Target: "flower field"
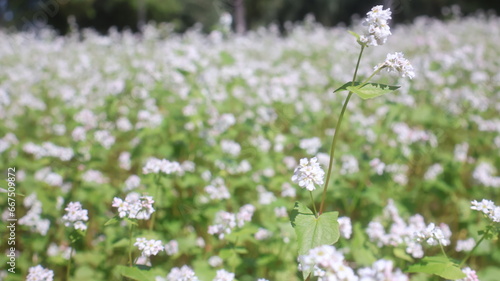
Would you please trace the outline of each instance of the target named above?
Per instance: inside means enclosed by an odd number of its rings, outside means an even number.
[[[169,25],[147,26],[143,35],[112,32],[105,37],[90,30],[59,37],[50,32],[8,34],[0,30],[0,159],[2,174],[2,212],[0,280],[193,280],[285,281],[305,280],[307,270],[316,271],[321,280],[497,280],[500,273],[500,119],[500,17],[481,15],[444,21],[419,18],[412,25],[394,26],[385,46],[365,48],[357,75],[366,79],[390,52],[402,52],[415,68],[413,80],[382,71],[374,77],[382,83],[402,86],[396,91],[374,99],[350,98],[338,137],[331,178],[326,195],[325,211],[338,213],[339,239],[333,246],[323,245],[300,257],[297,233],[289,220],[298,205],[312,209],[311,197],[318,207],[323,188],[304,188],[297,178],[297,166],[312,165],[327,172],[332,139],[346,93],[333,91],[351,79],[358,56],[358,43],[347,31],[363,32],[361,23],[347,28],[324,28],[311,20],[287,27],[286,36],[280,35],[276,27],[263,28],[241,36],[220,31],[205,35],[194,29],[182,35],[172,33]],[[427,272],[421,262],[445,257],[444,265],[459,268],[467,277]],[[336,277],[325,279],[319,265],[335,261]],[[7,228],[15,218],[15,231]]]

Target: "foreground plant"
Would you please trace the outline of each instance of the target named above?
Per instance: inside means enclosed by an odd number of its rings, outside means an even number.
[[[412,65],[404,57],[402,53],[388,54],[386,60],[374,67],[373,73],[365,80],[357,81],[360,63],[364,50],[369,47],[383,45],[391,34],[388,22],[391,18],[391,9],[384,10],[382,6],[374,6],[368,14],[363,23],[368,27],[365,34],[361,36],[353,32],[349,32],[356,37],[360,50],[354,71],[352,81],[346,83],[334,92],[349,91],[343,105],[336,125],[330,150],[329,164],[325,182],[323,181],[324,171],[320,168],[316,158],[309,159],[301,159],[300,166],[296,168],[292,181],[309,190],[313,212],[300,202],[296,202],[291,215],[291,221],[297,235],[299,246],[299,256],[304,256],[313,248],[323,245],[331,245],[338,241],[340,235],[339,231],[338,212],[324,212],[326,195],[331,176],[337,141],[344,115],[353,93],[363,99],[369,99],[392,92],[400,87],[369,82],[381,70],[386,69],[390,72],[397,72],[403,77],[407,77],[411,79],[415,76]],[[313,192],[317,185],[323,184],[323,189],[319,211],[316,210]],[[313,266],[303,266],[303,277],[307,278],[313,271]]]

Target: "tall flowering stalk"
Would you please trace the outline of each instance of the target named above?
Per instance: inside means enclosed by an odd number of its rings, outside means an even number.
[[[391,34],[388,22],[391,18],[391,9],[383,9],[383,6],[375,6],[367,14],[363,22],[366,29],[364,35],[360,35],[350,32],[357,39],[360,49],[353,75],[352,81],[346,83],[335,91],[349,91],[344,102],[336,125],[330,150],[330,157],[325,181],[323,180],[325,173],[318,164],[316,158],[300,160],[300,165],[295,169],[292,181],[309,191],[313,207],[313,211],[297,201],[291,216],[291,220],[296,232],[299,244],[299,255],[304,256],[312,249],[318,246],[335,244],[340,236],[338,218],[338,212],[324,212],[327,189],[331,178],[336,145],[344,116],[349,102],[354,93],[363,99],[368,99],[389,93],[400,87],[369,82],[373,77],[383,69],[398,73],[403,77],[413,78],[415,74],[412,66],[402,53],[388,54],[386,60],[374,67],[373,73],[366,79],[360,82],[356,81],[361,59],[365,48],[383,45]],[[313,195],[316,185],[323,185],[323,189],[319,212],[316,209]],[[311,274],[313,267],[305,267],[303,273],[304,279]]]

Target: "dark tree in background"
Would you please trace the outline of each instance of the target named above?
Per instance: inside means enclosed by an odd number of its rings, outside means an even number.
[[[434,17],[442,17],[442,8],[454,5],[459,5],[464,16],[473,13],[479,10],[500,12],[500,1],[482,0],[471,1],[467,0],[312,0],[0,0],[0,26],[7,28],[27,29],[32,28],[38,28],[45,25],[51,26],[64,35],[69,29],[68,18],[73,17],[80,28],[90,27],[104,33],[108,31],[113,26],[120,30],[127,29],[137,31],[148,21],[172,23],[176,30],[181,32],[191,27],[196,23],[201,23],[205,32],[209,31],[216,27],[222,13],[230,13],[233,17],[233,27],[239,34],[250,28],[276,23],[282,28],[286,22],[302,21],[307,14],[312,14],[317,21],[327,26],[331,26],[339,24],[349,24],[354,14],[362,15],[375,4],[381,4],[392,9],[394,22],[399,23],[411,22],[414,18],[423,15]]]

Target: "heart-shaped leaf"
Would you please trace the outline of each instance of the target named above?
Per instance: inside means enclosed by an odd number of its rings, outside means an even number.
[[[397,90],[401,86],[396,86],[377,83],[367,83],[362,85],[360,82],[348,82],[343,85],[334,91],[335,92],[346,90],[354,93],[363,99],[369,99],[377,97]]]
[[[291,221],[298,239],[299,249],[298,255],[303,255],[308,254],[309,250],[322,245],[331,245],[338,241],[340,235],[339,231],[338,216],[338,212],[329,212],[321,214],[320,216],[316,218],[312,211],[304,205],[297,201],[291,214]],[[311,272],[303,271],[304,280]]]

